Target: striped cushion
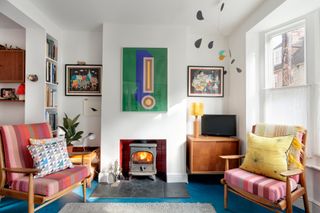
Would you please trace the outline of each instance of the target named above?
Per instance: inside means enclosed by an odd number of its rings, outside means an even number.
[[[26,145],[29,145],[29,138],[48,138],[52,137],[51,129],[48,123],[39,123],[37,124],[32,124],[10,125],[5,125],[0,127],[0,131],[5,155],[5,166],[8,168],[33,168],[33,161],[29,152]],[[9,184],[13,181],[25,175],[23,174],[11,173],[7,173],[7,181]]]
[[[240,188],[248,192],[264,198],[274,202],[284,198],[286,194],[286,182],[277,180],[263,176],[248,172],[242,169],[236,168],[237,169],[232,169],[225,172],[224,177],[228,185]],[[290,179],[291,187],[292,191],[297,188],[297,184],[294,179]]]
[[[86,166],[75,166],[74,168],[68,169],[63,170],[56,173],[51,174],[41,178],[34,179],[34,186],[35,194],[43,195],[46,196],[50,196],[61,191],[74,184],[81,181],[85,178],[89,176],[90,174]],[[28,177],[26,176],[24,177],[23,177],[13,181],[10,187],[12,189],[25,192],[28,192]]]

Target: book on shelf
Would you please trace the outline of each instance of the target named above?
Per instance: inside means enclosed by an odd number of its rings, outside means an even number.
[[[57,82],[57,66],[56,64],[52,62],[47,60],[46,63],[46,82],[48,82],[56,84]]]
[[[55,42],[56,41],[52,41],[54,40],[48,38],[47,41],[47,56],[52,59],[55,60],[57,60],[57,46]]]
[[[57,112],[50,111],[46,111],[46,121],[50,124],[52,131],[55,131],[58,127],[58,117]]]
[[[46,89],[46,107],[56,107],[57,105],[57,93],[56,93],[57,91],[56,90],[51,88],[47,86]]]

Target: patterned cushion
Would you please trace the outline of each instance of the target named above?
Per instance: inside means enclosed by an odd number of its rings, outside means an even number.
[[[64,140],[57,139],[55,142],[52,142],[45,144],[29,145],[28,148],[33,159],[35,168],[41,169],[41,172],[36,175],[35,178],[42,177],[49,174],[68,168],[72,168],[73,166],[69,158]]]
[[[48,175],[44,177],[38,178],[34,180],[34,186],[35,194],[43,195],[46,196],[50,196],[61,191],[74,184],[83,180],[84,178],[89,176],[90,174],[86,166],[75,166],[74,168],[68,169],[63,170],[53,174]],[[25,192],[28,192],[28,177],[26,176],[13,181],[10,187],[12,189]]]
[[[49,144],[56,143],[58,141],[63,141],[66,139],[62,138],[54,137],[56,138],[48,138],[40,139],[30,138],[29,140],[31,145]]]
[[[33,124],[11,125],[5,125],[0,127],[0,131],[3,145],[5,160],[5,166],[8,168],[33,168],[33,161],[27,148],[27,145],[29,145],[29,138],[48,138],[52,137],[51,129],[48,123],[39,123],[37,124]],[[14,180],[23,176],[25,174],[11,173],[7,173],[7,184]]]
[[[248,136],[248,144],[246,153],[245,158],[240,168],[253,173],[263,175],[280,180],[284,181],[287,179],[279,174],[288,170],[287,156],[287,152],[292,143],[294,136],[269,137],[264,137],[249,133]]]
[[[263,176],[248,172],[239,168],[235,168],[237,169],[232,169],[225,172],[224,177],[228,185],[240,188],[248,192],[264,198],[274,202],[284,198],[286,194],[286,182],[277,180]],[[290,179],[291,187],[292,191],[297,188],[297,184],[294,179]]]

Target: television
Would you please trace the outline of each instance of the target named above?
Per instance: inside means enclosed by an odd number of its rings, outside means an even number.
[[[202,116],[201,121],[201,129],[202,135],[209,136],[236,136],[236,115],[218,114],[206,114]]]

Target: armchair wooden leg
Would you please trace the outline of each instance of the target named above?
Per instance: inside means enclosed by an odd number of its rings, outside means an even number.
[[[293,212],[292,208],[292,204],[291,191],[290,179],[291,178],[287,177],[286,182],[286,204],[287,210],[286,208],[286,213],[291,213]]]
[[[225,209],[228,208],[228,188],[227,184],[224,184],[224,207]]]
[[[300,175],[300,177],[302,188],[303,186],[305,190],[305,194],[303,195],[303,199],[305,211],[306,213],[310,213],[309,204],[307,192],[307,187],[305,181],[305,175],[304,173]]]
[[[86,179],[84,180],[83,181],[83,186],[82,184],[83,188],[83,202],[86,203],[86,185],[87,179]]]
[[[34,213],[34,187],[33,180],[33,176],[32,172],[29,176],[28,197],[28,213]]]

